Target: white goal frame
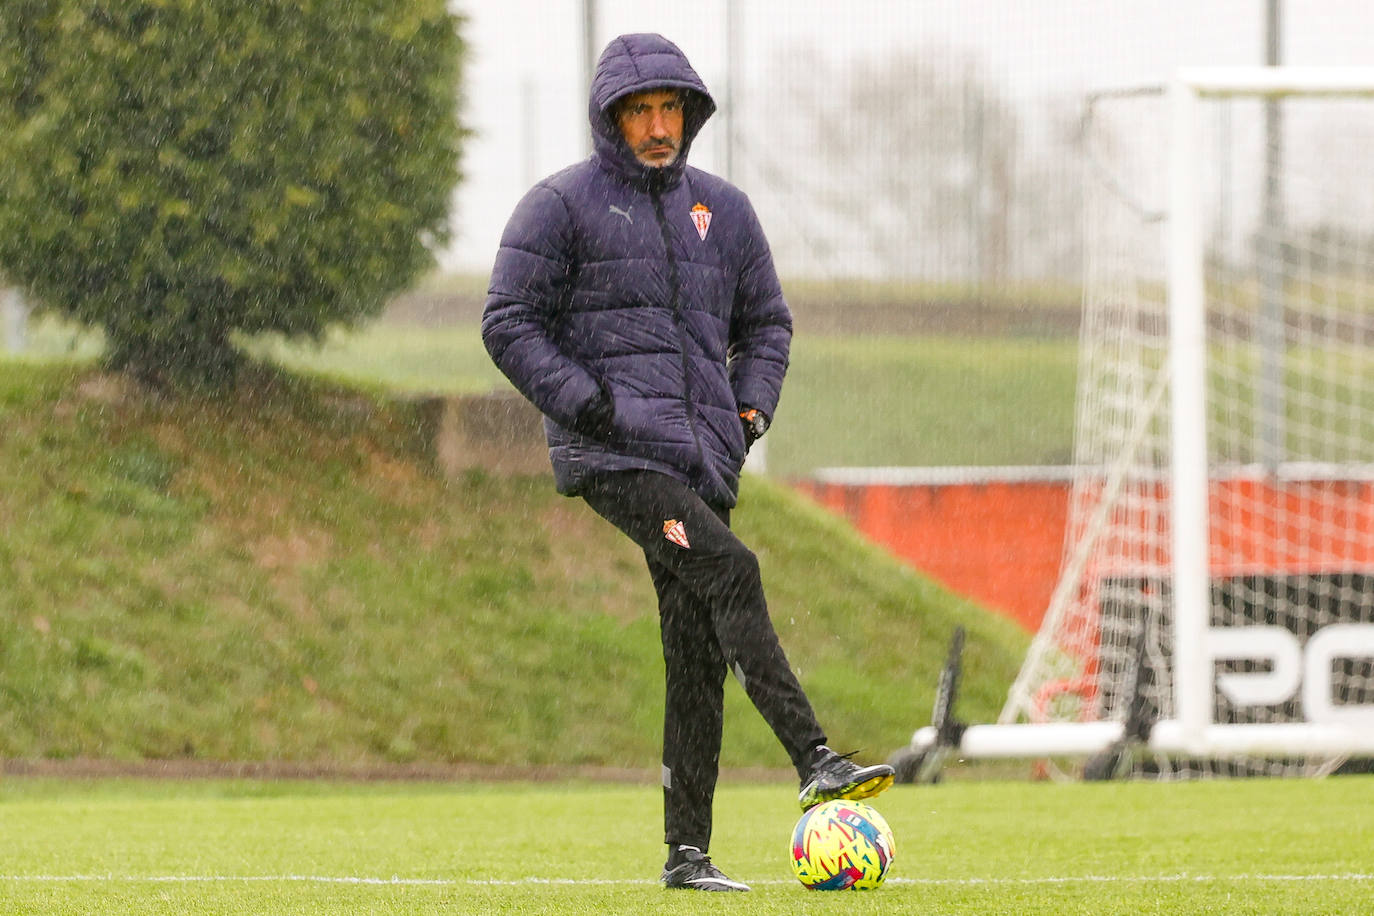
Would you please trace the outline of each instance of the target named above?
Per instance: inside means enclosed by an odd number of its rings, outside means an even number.
[[[1171,124],[1167,237],[1167,280],[1169,339],[1167,378],[1170,396],[1170,484],[1175,718],[1154,723],[1145,745],[1152,751],[1173,756],[1220,758],[1239,756],[1374,755],[1374,706],[1342,710],[1336,721],[1259,724],[1219,724],[1211,721],[1214,698],[1211,612],[1208,503],[1207,404],[1196,392],[1206,392],[1207,323],[1201,195],[1195,164],[1199,151],[1195,124],[1199,102],[1207,97],[1374,96],[1374,67],[1233,67],[1179,69],[1166,88]],[[1083,722],[971,725],[958,732],[957,754],[972,758],[1066,757],[1096,755],[1127,739],[1125,722]],[[913,733],[910,751],[920,754],[940,745],[941,729],[929,725]],[[1047,618],[1066,596],[1057,588]],[[1324,700],[1311,693],[1306,698],[1316,706]],[[1356,645],[1374,655],[1374,645]]]

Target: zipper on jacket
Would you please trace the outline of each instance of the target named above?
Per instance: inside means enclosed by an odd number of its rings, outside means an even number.
[[[688,336],[682,314],[679,267],[674,250],[671,229],[665,213],[660,191],[651,187],[650,194],[659,228],[664,242],[669,271],[670,305],[673,322],[677,330],[684,380],[683,398],[690,430],[703,471],[710,471],[699,433],[690,374],[690,360],[688,350]]]

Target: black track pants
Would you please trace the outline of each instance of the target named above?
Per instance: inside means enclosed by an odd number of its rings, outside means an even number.
[[[666,681],[663,765],[665,808],[665,841],[708,849],[723,724],[723,687],[727,670],[733,669],[752,702],[769,724],[800,774],[808,751],[826,741],[809,702],[789,666],[768,615],[756,557],[728,528],[729,511],[712,508],[684,484],[658,472],[629,471],[602,475],[581,494],[588,504],[642,548],[658,595]]]

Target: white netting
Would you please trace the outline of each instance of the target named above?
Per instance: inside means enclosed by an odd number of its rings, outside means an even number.
[[[1374,183],[1367,180],[1374,157],[1374,98],[1285,97],[1281,101],[1219,96],[1202,100],[1195,134],[1205,260],[1207,347],[1206,397],[1211,627],[1284,629],[1268,635],[1296,657],[1315,632],[1332,624],[1374,624],[1374,247]],[[1174,717],[1171,581],[1169,336],[1167,281],[1169,123],[1167,98],[1158,91],[1101,96],[1090,103],[1085,121],[1086,275],[1075,442],[1076,479],[1061,583],[1003,715],[1003,722],[1124,720],[1137,693],[1160,719]],[[1215,661],[1215,723],[1292,722],[1310,718],[1295,677],[1278,671],[1278,654]],[[1328,715],[1374,703],[1374,662],[1363,648],[1303,677],[1330,676],[1323,701]],[[1174,775],[1191,772],[1313,772],[1338,763],[1330,759],[1182,761],[1138,760],[1138,770]]]

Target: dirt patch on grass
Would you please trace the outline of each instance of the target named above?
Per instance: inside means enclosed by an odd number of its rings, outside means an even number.
[[[302,576],[303,572],[328,560],[334,540],[327,532],[316,530],[290,532],[283,536],[267,535],[250,544],[249,549],[256,564],[267,572],[277,600],[299,620],[318,621],[318,611],[307,590]]]
[[[267,535],[251,546],[252,555],[260,567],[271,572],[291,572],[306,567],[316,566],[328,558],[333,541],[329,533],[318,530],[305,531],[293,531],[284,536]]]
[[[82,400],[117,406],[142,403],[152,396],[152,391],[127,374],[119,373],[100,372],[87,375],[74,388],[75,395]]]
[[[540,525],[548,534],[550,551],[539,574],[549,588],[567,589],[570,584],[587,590],[586,600],[596,609],[626,624],[656,611],[656,601],[641,552],[580,500],[565,500],[549,506],[540,516]]]

